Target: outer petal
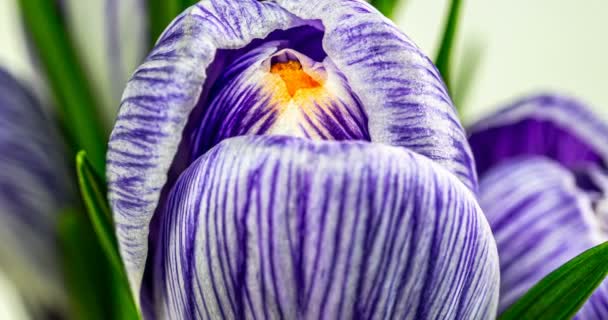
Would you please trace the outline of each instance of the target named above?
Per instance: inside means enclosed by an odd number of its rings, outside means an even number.
[[[507,162],[490,170],[480,181],[480,204],[488,218],[497,242],[501,269],[501,289],[499,310],[505,309],[543,277],[583,251],[606,240],[605,230],[601,230],[598,218],[593,212],[590,198],[581,190],[577,188],[574,176],[556,162],[543,158],[525,158]],[[604,282],[580,311],[578,317],[582,319],[608,319],[608,283]]]
[[[273,31],[305,25],[320,32],[325,29],[322,48],[316,48],[321,58],[327,55],[345,75],[354,92],[360,95],[369,120],[371,140],[405,147],[435,160],[454,173],[468,186],[475,189],[476,181],[471,154],[462,130],[440,77],[430,61],[388,20],[366,3],[355,1],[302,1],[280,2],[288,11],[274,1],[202,1],[177,18],[161,37],[155,48],[127,85],[116,125],[109,145],[107,173],[110,188],[109,197],[114,211],[119,243],[133,289],[138,292],[147,254],[149,226],[165,186],[170,168],[169,187],[176,176],[188,166],[188,149],[178,149],[183,136],[189,137],[188,127],[196,127],[204,108],[210,87],[233,56],[255,39],[263,39]],[[317,36],[313,31],[297,33],[308,40]]]
[[[273,4],[254,1],[221,1],[204,1],[178,17],[163,35],[143,65],[138,68],[124,93],[119,116],[111,136],[108,153],[107,174],[109,185],[109,197],[114,213],[120,247],[134,292],[138,292],[143,273],[147,252],[149,223],[155,210],[163,187],[167,179],[167,173],[176,154],[187,120],[199,99],[207,76],[206,69],[213,61],[218,49],[233,49],[243,47],[256,38],[265,38],[271,31],[287,28],[296,24],[293,17]]]
[[[567,168],[577,170],[591,163],[608,169],[608,124],[603,122],[581,103],[570,98],[554,95],[539,95],[523,99],[497,113],[476,123],[470,130],[469,140],[475,156],[478,172],[481,175],[494,165],[511,158],[523,155],[540,155],[548,157],[557,161]]]
[[[30,93],[0,68],[0,266],[15,283],[33,308],[43,305],[52,306],[63,303],[65,298],[57,258],[59,253],[55,245],[56,214],[67,204],[69,189],[64,182],[68,176],[63,167],[61,156],[62,146],[59,142],[38,104]]]
[[[92,82],[101,102],[104,107],[104,115],[110,124],[114,121],[121,96],[128,79],[143,59],[148,49],[146,0],[63,0],[59,2],[64,6],[68,24],[72,32],[85,66],[93,80]]]
[[[163,218],[157,282],[163,286],[157,306],[163,319],[354,319],[488,319],[495,316],[499,276],[494,240],[472,193],[450,173],[426,158],[403,149],[358,142],[322,142],[275,136],[271,137],[242,137],[225,140],[193,164],[181,177],[171,192]]]

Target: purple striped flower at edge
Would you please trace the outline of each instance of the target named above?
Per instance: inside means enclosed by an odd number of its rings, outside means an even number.
[[[68,184],[68,176],[63,157],[64,146],[58,138],[50,120],[45,115],[32,93],[5,71],[0,68],[0,268],[15,283],[33,315],[40,315],[51,310],[60,311],[66,307],[66,295],[58,258],[60,253],[57,247],[56,226],[59,211],[70,203],[73,191]]]
[[[501,289],[499,310],[504,310],[532,286],[550,272],[585,250],[607,240],[608,219],[608,124],[588,110],[584,104],[568,97],[545,94],[523,99],[479,122],[471,128],[469,140],[476,158],[480,177],[479,202],[489,220],[498,245],[501,269]],[[576,316],[577,319],[608,319],[608,283],[604,282],[596,291]]]

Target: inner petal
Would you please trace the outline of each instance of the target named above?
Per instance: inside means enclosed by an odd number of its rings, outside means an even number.
[[[284,42],[276,41],[262,46],[241,57],[230,65],[216,83],[211,93],[211,99],[202,121],[194,136],[194,157],[201,155],[223,139],[241,135],[286,135],[319,140],[370,140],[367,125],[367,117],[359,100],[350,88],[345,78],[327,57],[320,63],[292,49],[284,48]]]

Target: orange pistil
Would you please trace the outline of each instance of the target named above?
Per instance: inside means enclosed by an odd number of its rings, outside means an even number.
[[[279,75],[285,84],[289,95],[293,97],[296,92],[301,89],[307,89],[320,87],[320,84],[306,73],[298,61],[289,61],[285,62],[274,63],[271,67],[270,73]]]

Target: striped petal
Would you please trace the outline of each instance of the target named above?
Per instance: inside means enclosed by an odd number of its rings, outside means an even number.
[[[44,115],[38,103],[31,94],[6,72],[0,69],[0,267],[16,284],[32,307],[55,307],[64,303],[65,295],[57,258],[59,254],[55,236],[57,213],[67,205],[69,198],[69,188],[66,184],[68,175],[62,163],[62,147]]]
[[[560,164],[547,158],[528,157],[511,160],[491,169],[480,179],[480,204],[489,221],[497,243],[500,260],[501,284],[499,310],[503,310],[549,273],[582,252],[608,239],[605,221],[607,209],[602,216],[594,199],[584,190],[578,187],[576,177]],[[604,282],[578,313],[577,319],[608,319],[608,282]]]
[[[500,111],[476,123],[470,130],[469,142],[474,153],[477,166],[478,174],[481,175],[494,165],[514,157],[525,155],[536,155],[543,156],[553,159],[569,169],[578,170],[589,165],[595,165],[608,168],[608,125],[595,115],[583,104],[570,98],[556,95],[537,95],[520,100]]]
[[[426,158],[404,149],[360,142],[326,142],[276,136],[242,137],[225,140],[190,166],[172,189],[163,217],[156,276],[160,300],[155,303],[160,319],[354,319],[488,319],[495,316],[498,288],[498,262],[492,235],[472,193],[450,173]]]
[[[121,96],[128,79],[143,59],[148,48],[146,5],[146,0],[63,0],[59,2],[63,7],[67,22],[73,37],[86,69],[92,80],[92,84],[103,108],[103,114],[109,124],[114,122]]]
[[[221,139],[232,135],[257,133],[262,123],[254,121],[254,130],[239,129],[216,138],[202,127],[223,126],[229,118],[210,119],[213,109],[228,117],[231,111],[243,107],[243,101],[233,104],[235,92],[243,93],[245,89],[228,86],[214,87],[226,79],[235,62],[263,44],[273,41],[286,42],[285,47],[325,66],[328,76],[343,77],[342,88],[350,88],[349,92],[339,96],[350,101],[337,107],[319,108],[325,110],[343,110],[345,105],[355,115],[347,120],[350,129],[358,129],[357,138],[402,147],[430,158],[457,176],[469,188],[476,189],[476,180],[471,153],[462,128],[438,72],[426,56],[388,20],[369,5],[359,1],[240,1],[219,0],[201,2],[181,15],[170,25],[146,60],[137,70],[127,86],[109,146],[107,172],[110,200],[115,216],[118,238],[133,290],[138,293],[148,253],[148,240],[154,246],[154,236],[149,237],[152,218],[178,176],[198,157]],[[253,82],[241,74],[235,81]],[[366,118],[368,123],[362,127],[349,124],[360,123]],[[259,90],[252,93],[254,98],[261,98]],[[257,110],[270,110],[257,103]],[[201,127],[206,118],[210,122]],[[360,106],[362,113],[353,108]]]

